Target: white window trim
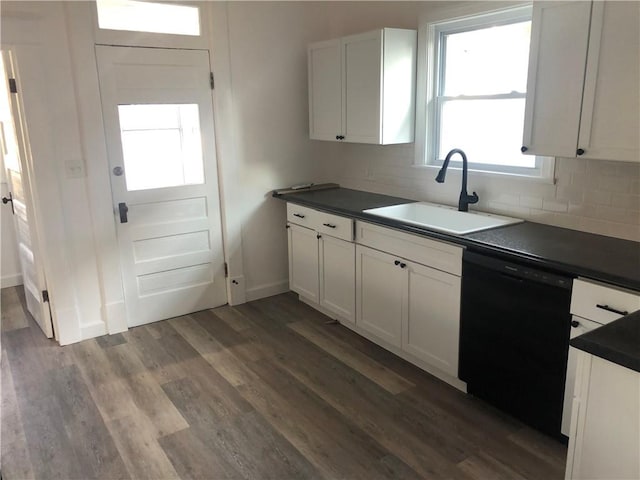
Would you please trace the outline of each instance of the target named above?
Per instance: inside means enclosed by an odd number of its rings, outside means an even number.
[[[512,23],[531,19],[532,5],[526,5],[502,10],[483,13],[441,21],[422,23],[419,28],[418,37],[416,113],[415,157],[414,166],[421,168],[439,169],[441,165],[429,163],[428,159],[433,158],[439,129],[436,120],[437,99],[436,95],[438,83],[441,79],[442,71],[436,73],[438,55],[437,48],[437,37],[442,32],[466,31],[475,27],[486,27],[488,18],[495,25]],[[469,173],[491,176],[502,176],[518,179],[548,183],[554,183],[555,158],[537,156],[536,161],[536,168],[529,173],[519,167],[500,167],[496,169],[480,164],[469,163]],[[459,168],[453,158],[449,168]],[[510,98],[522,98],[521,94],[507,95]],[[505,95],[497,95],[504,99]]]

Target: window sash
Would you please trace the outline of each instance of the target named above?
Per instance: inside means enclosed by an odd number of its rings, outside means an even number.
[[[485,99],[519,99],[526,98],[526,92],[514,91],[488,95],[470,95],[448,96],[442,95],[444,88],[444,54],[445,42],[442,37],[450,34],[511,24],[531,20],[531,5],[477,15],[461,19],[422,25],[420,31],[420,48],[425,48],[419,58],[419,84],[427,86],[418,92],[418,115],[416,127],[420,129],[420,134],[416,140],[416,164],[431,166],[440,166],[442,162],[438,157],[440,137],[440,120],[443,105],[448,101],[480,100]],[[535,168],[469,162],[469,170],[512,175],[553,181],[554,162],[552,157],[535,157]],[[454,168],[461,168],[461,161],[452,158],[450,166]]]

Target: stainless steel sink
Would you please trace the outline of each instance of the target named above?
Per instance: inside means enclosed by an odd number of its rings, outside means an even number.
[[[466,234],[523,222],[525,220],[509,217],[480,212],[461,212],[452,207],[423,202],[410,203],[364,210],[363,213],[374,215],[446,233],[459,234]]]

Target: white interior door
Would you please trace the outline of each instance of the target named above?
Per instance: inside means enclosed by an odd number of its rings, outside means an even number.
[[[139,325],[218,306],[227,302],[215,149],[209,58],[208,51],[98,46],[96,50],[116,224],[129,327]]]
[[[0,134],[2,142],[2,157],[6,172],[10,195],[3,207],[3,215],[13,213],[14,218],[19,260],[22,274],[27,308],[30,313],[48,338],[54,337],[49,304],[44,301],[43,293],[46,289],[45,277],[40,255],[33,200],[28,165],[30,152],[28,134],[20,99],[20,84],[16,62],[16,51],[2,51],[2,81],[0,107],[1,112],[0,123]],[[17,92],[10,92],[10,81]]]

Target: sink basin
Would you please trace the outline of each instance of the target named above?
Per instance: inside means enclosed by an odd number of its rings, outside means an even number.
[[[364,210],[363,213],[374,215],[446,233],[459,234],[466,234],[523,222],[523,220],[515,218],[479,212],[461,212],[452,207],[423,202],[410,203]]]

